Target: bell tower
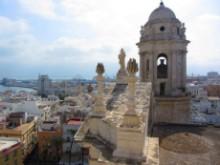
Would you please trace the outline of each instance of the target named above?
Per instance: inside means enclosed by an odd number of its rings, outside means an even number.
[[[150,16],[148,21],[145,25],[141,27],[141,33],[140,42],[136,45],[139,47],[140,63],[140,77],[141,81],[146,82],[152,82],[152,86],[154,94],[155,105],[153,110],[154,122],[159,123],[167,122],[180,123],[178,122],[185,123],[190,117],[190,100],[186,93],[185,87],[186,81],[186,62],[187,46],[190,42],[186,39],[185,32],[185,25],[179,21],[176,17],[175,13],[170,9],[165,6],[163,2],[161,2],[158,8],[153,11]],[[181,117],[182,115],[182,119],[178,119]]]

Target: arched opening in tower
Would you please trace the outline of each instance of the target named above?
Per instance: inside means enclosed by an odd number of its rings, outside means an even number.
[[[157,78],[160,79],[164,79],[168,78],[168,60],[167,55],[162,53],[163,54],[158,55],[157,62]]]
[[[150,66],[150,62],[148,58],[146,61],[146,78],[149,79],[149,74]]]
[[[165,94],[166,83],[162,82],[161,84],[160,82],[160,96],[164,96]]]

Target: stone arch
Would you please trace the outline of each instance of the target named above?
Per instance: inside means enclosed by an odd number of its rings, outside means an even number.
[[[164,79],[168,78],[168,58],[166,54],[162,53],[158,55],[157,60],[157,78],[160,79]]]

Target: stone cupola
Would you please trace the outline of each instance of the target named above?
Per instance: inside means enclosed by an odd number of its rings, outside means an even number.
[[[148,82],[152,82],[154,92],[158,97],[158,95],[167,96],[182,95],[182,92],[184,92],[186,79],[186,60],[187,46],[189,42],[185,36],[185,27],[183,23],[181,23],[172,10],[165,6],[163,2],[161,2],[158,8],[155,9],[150,15],[149,19],[145,25],[141,27],[141,33],[140,42],[137,44],[139,48],[140,62],[140,77],[141,81]]]

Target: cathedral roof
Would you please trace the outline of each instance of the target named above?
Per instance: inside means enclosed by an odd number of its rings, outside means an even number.
[[[159,19],[175,19],[176,17],[174,12],[170,9],[166,7],[165,7],[163,2],[161,2],[159,7],[152,12],[149,18],[149,21],[151,21]]]

